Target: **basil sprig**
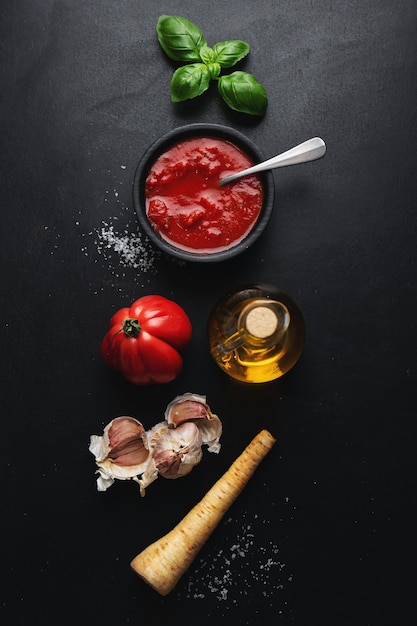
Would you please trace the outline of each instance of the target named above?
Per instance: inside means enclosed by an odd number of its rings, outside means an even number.
[[[208,89],[212,80],[216,80],[218,84],[218,90],[222,98],[231,109],[244,113],[261,116],[265,113],[268,101],[265,89],[252,74],[241,71],[237,71],[220,76],[222,69],[233,67],[249,53],[250,47],[246,42],[238,40],[220,42],[210,48],[201,30],[194,24],[184,17],[161,15],[157,23],[157,34],[160,45],[169,58],[175,61],[187,63],[178,68],[173,74],[170,87],[172,102],[179,102],[198,97]]]

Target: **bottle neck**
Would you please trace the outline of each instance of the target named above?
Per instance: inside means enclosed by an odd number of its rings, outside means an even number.
[[[286,306],[280,302],[264,298],[266,299],[257,299],[246,305],[240,314],[238,320],[236,332],[226,339],[216,347],[216,351],[221,355],[225,355],[242,346],[257,350],[268,349],[282,342],[290,324],[290,315]]]

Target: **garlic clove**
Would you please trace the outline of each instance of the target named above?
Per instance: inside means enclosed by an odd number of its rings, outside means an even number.
[[[121,417],[113,420],[108,430],[109,448],[108,456],[115,463],[120,466],[126,466],[139,465],[146,461],[148,455],[148,451],[146,445],[145,430],[141,423],[129,417]]]
[[[200,431],[196,425],[192,422],[187,422],[174,429],[170,428],[165,421],[153,427],[150,433],[151,446],[153,450],[153,458],[159,474],[166,478],[177,478],[188,474],[194,466],[200,462],[202,457],[202,440]]]
[[[187,421],[196,420],[195,423],[199,429],[202,437],[202,444],[207,445],[210,452],[218,453],[220,450],[220,439],[222,432],[222,424],[218,416],[213,413],[206,401],[206,397],[196,394],[190,393],[186,393],[178,396],[172,401],[168,405],[165,412],[165,418],[168,424],[174,428]]]
[[[113,484],[115,479],[125,480],[132,479],[139,483],[143,495],[145,487],[155,480],[158,474],[152,456],[152,452],[149,448],[147,433],[140,422],[129,416],[121,416],[112,420],[105,428],[102,436],[91,435],[89,449],[95,457],[99,476],[97,480],[97,487],[99,491],[104,491]]]
[[[162,475],[169,476],[177,476],[181,462],[181,456],[173,450],[161,450],[155,454],[154,458],[155,462],[158,472]]]
[[[211,413],[210,409],[206,403],[206,397],[195,394],[187,393],[180,396],[178,396],[172,401],[168,405],[165,412],[165,418],[167,422],[175,427],[179,426],[181,423],[196,419],[208,419]]]

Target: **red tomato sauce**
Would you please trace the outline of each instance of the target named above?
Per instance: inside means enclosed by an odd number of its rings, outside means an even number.
[[[235,145],[225,140],[207,137],[198,137],[184,140],[173,146],[160,156],[152,166],[146,180],[146,209],[148,218],[153,228],[166,240],[181,249],[206,253],[216,252],[227,248],[239,242],[250,232],[260,213],[263,200],[263,192],[262,183],[258,175],[248,176],[221,187],[219,185],[220,178],[253,165],[253,161]]]

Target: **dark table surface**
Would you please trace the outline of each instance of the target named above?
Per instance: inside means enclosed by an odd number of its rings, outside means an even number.
[[[416,83],[417,9],[414,0],[302,0],[227,2],[159,1],[3,0],[0,9],[0,72],[2,276],[1,549],[0,621],[3,625],[134,624],[276,624],[357,626],[414,623],[416,488],[416,194]],[[179,263],[159,255],[140,232],[132,203],[132,180],[137,162],[150,143],[173,128],[192,122],[213,122],[231,126],[246,134],[269,157],[317,134],[325,139],[328,153],[323,161],[274,172],[276,200],[269,228],[255,246],[238,259],[206,266]],[[169,401],[187,391],[203,394],[224,425],[220,455],[207,454],[189,476],[172,482],[159,478],[141,499],[136,483],[119,481],[104,493],[97,492],[94,459],[88,450],[89,438],[118,414],[132,415],[149,427],[161,419]],[[227,290],[252,281],[272,283],[292,296],[304,314],[307,332],[304,353],[292,371],[273,384],[246,386],[229,380],[211,360],[206,343],[206,319],[215,301]],[[210,45],[228,39],[243,39],[251,45],[250,56],[238,67],[254,74],[267,90],[270,105],[264,118],[253,118],[227,110],[214,90],[189,103],[171,104],[168,87],[174,67],[158,45],[154,27],[160,14],[182,15],[201,27]],[[279,441],[170,596],[161,597],[130,570],[129,561],[148,544],[169,531],[202,496],[261,428],[268,428]],[[153,292],[175,300],[187,310],[193,325],[193,338],[185,354],[183,373],[171,384],[139,388],[105,368],[98,350],[113,311]]]

